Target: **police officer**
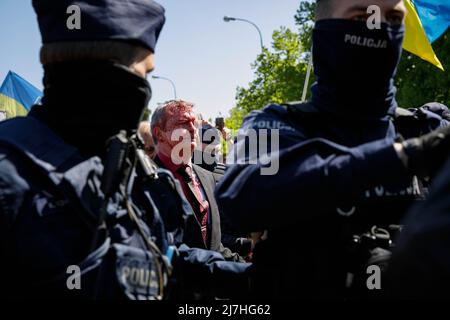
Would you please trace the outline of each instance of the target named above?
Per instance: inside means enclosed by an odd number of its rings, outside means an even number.
[[[400,228],[388,226],[398,222],[409,206],[424,197],[423,178],[430,176],[440,167],[447,156],[450,143],[450,130],[445,126],[449,123],[441,117],[442,106],[434,106],[411,111],[400,111],[395,99],[394,75],[401,55],[406,10],[402,0],[321,0],[317,2],[316,22],[313,31],[313,61],[317,80],[312,89],[312,97],[309,102],[267,106],[262,110],[253,112],[245,118],[234,150],[236,163],[230,166],[216,191],[218,203],[234,227],[246,232],[267,230],[267,238],[257,244],[253,254],[255,294],[280,298],[306,297],[311,298],[343,298],[366,293],[365,263],[372,257],[383,261],[389,256],[390,236]],[[366,23],[368,5],[377,5],[381,8],[382,28],[370,30]],[[258,151],[258,164],[253,164],[251,145],[248,141],[254,134],[259,141],[267,139],[268,153]],[[404,127],[408,121],[414,130],[397,131],[396,126],[398,114]],[[277,168],[276,173],[265,170]],[[438,130],[419,137],[433,129]]]
[[[41,105],[34,106],[28,116],[3,122],[0,127],[0,258],[0,295],[9,298],[29,298],[142,299],[164,299],[168,294],[173,272],[182,275],[186,273],[193,277],[202,276],[205,284],[228,290],[226,276],[235,275],[244,279],[248,265],[224,264],[221,256],[205,250],[190,249],[174,240],[179,224],[169,225],[164,219],[168,212],[160,212],[151,198],[148,180],[157,181],[158,173],[144,155],[144,151],[138,149],[134,133],[151,96],[150,86],[144,77],[154,68],[153,57],[156,43],[165,20],[163,8],[154,1],[146,0],[123,1],[118,0],[84,1],[64,0],[60,1],[34,0],[33,5],[37,15],[42,37],[41,61],[44,67],[44,95]],[[183,200],[178,197],[179,203],[177,224],[183,222]],[[163,177],[158,183],[173,186],[173,177],[161,173]],[[174,187],[167,191],[176,194],[178,190]]]
[[[449,290],[450,286],[450,274],[449,270],[450,262],[448,253],[450,245],[449,241],[450,227],[450,203],[448,195],[450,190],[450,162],[447,161],[431,188],[428,199],[412,208],[405,218],[405,226],[397,240],[384,280],[384,284],[387,290],[389,298],[414,299],[443,299],[448,300],[450,296]]]

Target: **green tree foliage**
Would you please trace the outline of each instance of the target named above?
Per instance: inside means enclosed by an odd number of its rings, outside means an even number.
[[[398,89],[397,100],[401,107],[418,107],[428,102],[435,101],[450,106],[450,29],[443,36],[433,43],[433,47],[437,55],[445,68],[444,72],[440,70],[431,64],[407,52],[404,52],[398,69],[396,80],[396,84]]]
[[[273,50],[264,49],[252,66],[255,71],[255,79],[249,84],[248,88],[238,88],[236,97],[241,110],[247,113],[253,110],[258,109],[269,103],[279,103],[291,100],[299,99],[301,95],[302,81],[306,72],[306,63],[300,58],[301,46],[299,35],[286,28],[282,28],[273,34]]]
[[[145,108],[143,112],[142,118],[141,121],[149,121],[150,119],[151,114],[151,110],[149,108]]]
[[[295,18],[296,25],[298,25],[301,42],[305,48],[312,48],[312,30],[314,25],[315,15],[316,1],[301,1],[299,8],[296,13]]]
[[[226,126],[232,129],[238,129],[242,123],[243,118],[250,112],[261,108],[270,103],[280,103],[300,100],[306,75],[311,44],[310,40],[315,3],[311,2],[301,2],[300,7],[295,17],[296,23],[299,27],[298,33],[287,28],[283,27],[273,32],[271,48],[264,48],[252,65],[254,72],[254,80],[246,87],[238,87],[236,96],[237,106],[230,111],[230,116],[226,121]],[[310,85],[314,80],[314,77],[311,77]]]

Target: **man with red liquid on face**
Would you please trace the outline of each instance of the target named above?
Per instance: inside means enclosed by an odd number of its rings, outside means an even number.
[[[192,208],[193,214],[186,224],[184,242],[189,246],[207,249],[219,252],[227,259],[236,261],[241,260],[239,256],[223,246],[221,240],[220,216],[217,204],[214,196],[215,180],[212,173],[192,163],[191,159],[198,142],[198,130],[196,126],[196,117],[193,111],[193,104],[182,100],[167,101],[158,107],[152,115],[151,124],[152,135],[156,146],[156,156],[154,160],[157,165],[170,171],[180,183],[184,194]]]

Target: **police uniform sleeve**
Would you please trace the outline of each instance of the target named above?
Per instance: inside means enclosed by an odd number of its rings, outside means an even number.
[[[12,239],[11,234],[13,225],[19,213],[19,211],[25,198],[26,190],[28,190],[28,184],[18,173],[18,169],[13,163],[21,163],[8,151],[0,147],[0,261],[11,261],[15,254],[14,250],[15,246],[11,243]],[[11,294],[11,279],[5,276],[10,265],[2,263],[0,266],[1,284],[0,297],[6,296]]]
[[[422,123],[421,127],[423,135],[437,129],[448,126],[450,123],[450,112],[448,108],[444,105],[436,102],[430,102],[416,109],[410,109],[413,113]]]
[[[410,109],[397,108],[394,122],[397,133],[404,139],[408,139],[421,136],[440,128],[447,127],[450,123],[450,111],[445,105],[434,102],[430,102],[418,108],[408,108]]]
[[[179,252],[178,267],[182,274],[183,287],[188,291],[193,292],[203,297],[236,298],[241,298],[248,297],[249,287],[249,277],[252,271],[252,265],[248,263],[244,263],[225,261],[224,257],[218,252],[196,248],[191,248],[185,245],[181,245],[178,250]]]
[[[19,174],[19,170],[23,171],[20,167],[15,164],[21,163],[20,159],[7,150],[0,147],[0,230],[2,245],[8,240],[7,234],[13,225],[17,217],[25,199],[26,194],[30,187],[28,182]]]
[[[435,181],[427,200],[416,206],[409,212],[404,221],[405,227],[398,237],[391,261],[386,274],[386,283],[389,294],[394,298],[450,299],[449,289],[450,285],[450,258],[448,251],[450,244],[450,202],[448,196],[450,192],[450,162],[447,162]]]
[[[245,119],[241,130],[244,134],[248,130],[266,130],[269,137],[272,133],[276,123],[279,130],[279,150],[268,149],[271,162],[277,162],[275,174],[265,174],[261,171],[274,163],[267,164],[267,156],[257,154],[257,163],[253,163],[247,147],[245,153],[239,150],[242,146],[239,137],[234,149],[236,157],[216,189],[216,197],[223,212],[237,230],[244,232],[258,231],[302,220],[309,220],[333,209],[340,203],[359,195],[368,188],[382,183],[403,186],[407,185],[409,177],[393,146],[393,142],[388,140],[379,140],[353,148],[347,148],[321,138],[309,138],[302,132],[283,124],[277,124],[276,118],[266,112],[262,112],[257,115],[251,115]],[[262,136],[256,134],[257,145]],[[239,158],[239,153],[246,155]],[[260,160],[264,157],[264,163]]]

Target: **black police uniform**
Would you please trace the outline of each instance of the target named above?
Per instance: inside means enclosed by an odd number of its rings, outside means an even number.
[[[391,261],[386,272],[385,283],[389,298],[402,299],[415,299],[428,300],[433,299],[446,300],[450,298],[449,288],[450,284],[450,261],[448,253],[450,242],[450,203],[448,195],[450,191],[450,162],[447,161],[431,186],[428,199],[412,208],[403,221],[405,227],[396,242],[396,246],[393,251]]]
[[[390,248],[390,237],[398,228],[389,229],[389,224],[396,224],[412,203],[423,199],[425,192],[422,182],[408,174],[393,145],[400,135],[417,135],[449,124],[439,113],[426,108],[414,110],[402,119],[403,130],[399,132],[395,127],[397,106],[393,81],[401,49],[404,28],[385,25],[379,30],[369,31],[364,22],[331,19],[317,22],[313,34],[314,62],[317,79],[310,102],[285,105],[270,105],[261,110],[252,112],[244,119],[234,151],[235,161],[228,169],[216,192],[219,205],[233,226],[242,232],[268,230],[268,239],[259,243],[255,248],[253,261],[256,272],[254,280],[256,296],[278,298],[343,298],[365,294],[367,276],[365,266],[373,253],[379,264],[388,258],[389,252],[375,249],[379,247]],[[251,150],[248,137],[256,136],[256,147],[262,141],[267,141],[267,150]],[[370,73],[363,67],[368,61],[372,64]]]

